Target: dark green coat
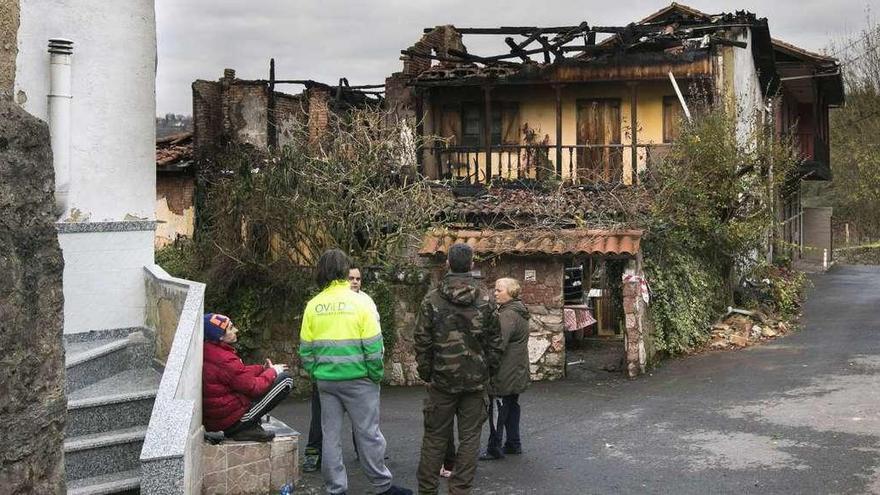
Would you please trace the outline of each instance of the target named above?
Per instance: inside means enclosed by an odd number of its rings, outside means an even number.
[[[503,396],[522,393],[530,385],[530,374],[528,346],[529,336],[529,323],[530,315],[527,308],[518,298],[501,305],[498,309],[498,317],[502,340],[503,351],[498,371],[492,378],[490,393],[495,396]]]
[[[422,302],[414,336],[414,345],[420,378],[439,390],[449,393],[472,392],[486,389],[490,377],[497,370],[501,352],[501,339],[492,304],[487,293],[469,273],[459,274],[450,273],[446,275],[437,288],[430,290]]]

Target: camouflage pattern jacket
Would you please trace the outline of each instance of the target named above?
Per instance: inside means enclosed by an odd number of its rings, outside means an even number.
[[[497,371],[503,345],[493,305],[487,293],[469,273],[448,273],[437,287],[429,291],[421,305],[414,337],[417,364],[420,378],[443,392],[454,393],[484,390],[490,377]]]

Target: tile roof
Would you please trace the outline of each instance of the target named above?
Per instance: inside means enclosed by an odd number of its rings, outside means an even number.
[[[156,168],[162,170],[181,169],[189,165],[193,158],[193,133],[190,131],[157,139],[156,144]]]
[[[585,255],[592,254],[615,255],[635,255],[640,249],[641,230],[562,229],[555,230],[537,228],[520,230],[466,230],[434,229],[425,235],[419,254],[423,256],[445,255],[454,243],[465,243],[471,246],[476,254],[549,255]]]

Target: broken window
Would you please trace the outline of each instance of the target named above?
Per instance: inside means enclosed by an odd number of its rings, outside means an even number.
[[[520,143],[519,105],[515,102],[493,102],[491,111],[490,132],[490,145],[515,144]],[[461,144],[465,146],[485,146],[486,142],[484,136],[483,103],[468,102],[461,105]]]
[[[462,122],[461,128],[462,134],[461,144],[465,146],[482,146],[481,139],[483,125],[482,122],[480,104],[476,103],[463,103],[461,112]]]

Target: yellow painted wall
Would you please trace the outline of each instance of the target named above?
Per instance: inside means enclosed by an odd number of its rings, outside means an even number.
[[[565,87],[562,91],[562,145],[577,145],[577,103],[578,99],[601,98],[619,98],[621,103],[621,144],[632,145],[630,117],[630,89],[625,82],[613,83],[599,83]],[[520,125],[527,124],[531,128],[540,130],[539,139],[547,134],[551,145],[556,145],[556,114],[555,91],[548,86],[499,87],[492,90],[492,101],[519,102]],[[663,131],[663,97],[675,95],[674,90],[668,81],[653,81],[638,83],[637,132],[638,144],[651,144],[662,143]],[[441,105],[462,101],[481,102],[481,92],[473,89],[451,89],[447,90],[433,90],[431,98],[435,115]],[[631,151],[626,147],[623,151],[624,182],[630,183],[631,169]],[[507,177],[507,160],[499,154],[493,153],[493,166],[497,174],[499,159],[501,157],[501,175]],[[563,178],[568,178],[571,164],[567,150],[563,150]],[[645,170],[645,151],[640,148],[638,165],[640,171]],[[485,153],[471,157],[479,160],[483,179],[485,172]],[[555,150],[551,149],[548,157],[555,165]]]
[[[154,244],[157,250],[172,243],[179,237],[192,238],[194,230],[194,206],[190,206],[183,211],[182,214],[177,214],[169,207],[167,198],[163,196],[156,199],[156,218],[158,222],[156,229]]]

